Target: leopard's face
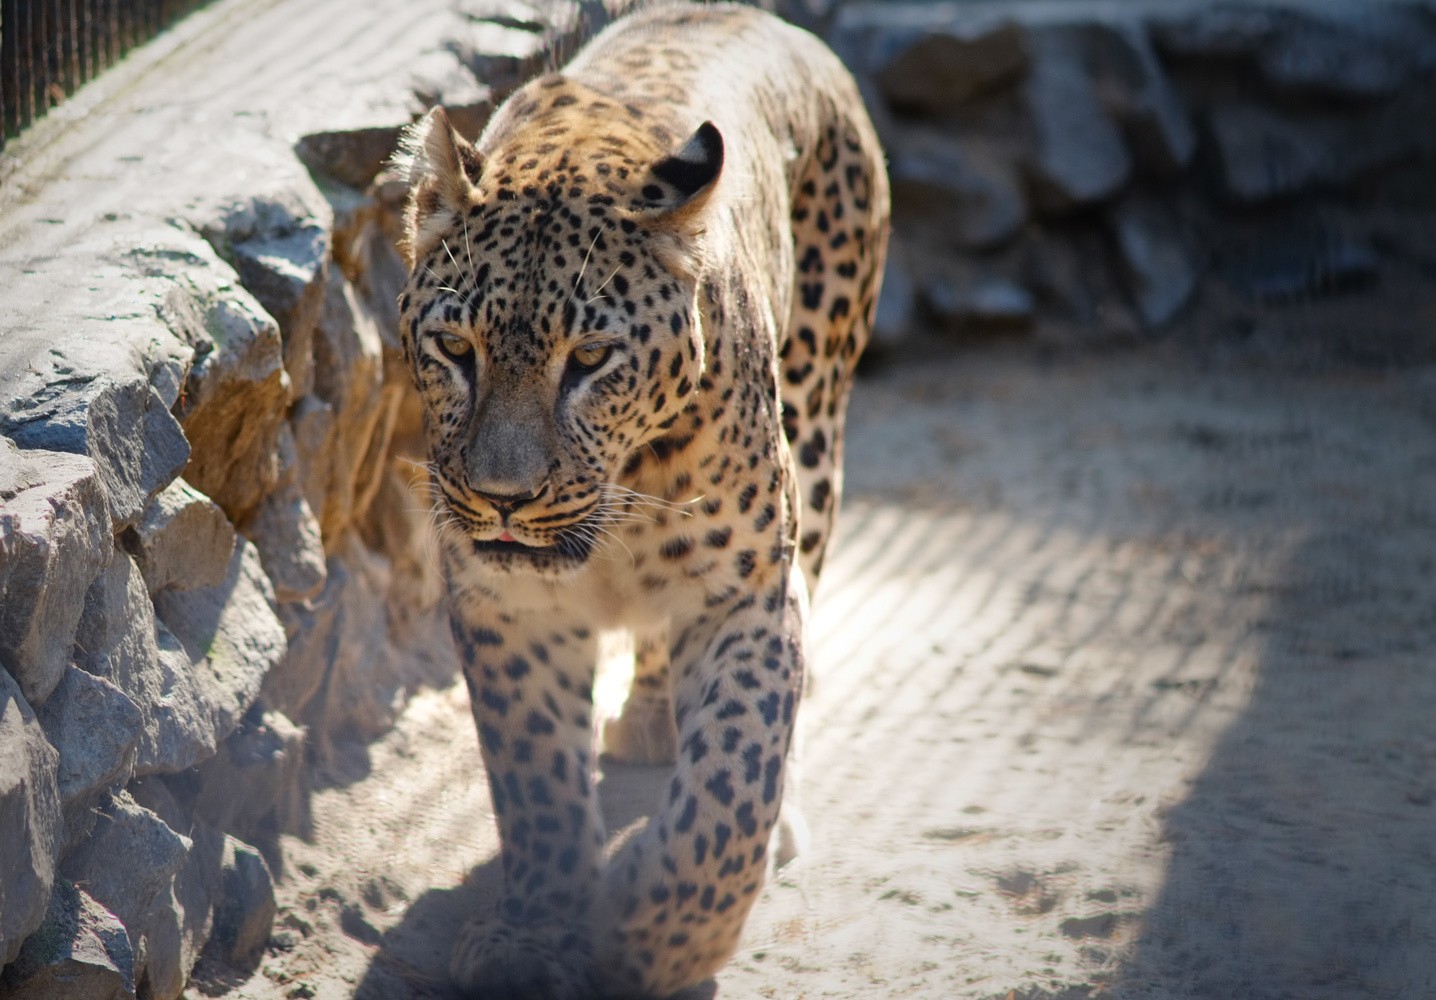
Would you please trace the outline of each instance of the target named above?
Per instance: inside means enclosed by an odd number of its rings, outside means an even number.
[[[590,159],[555,144],[541,155],[531,150],[502,151],[485,163],[451,134],[460,173],[446,191],[418,183],[410,210],[411,275],[400,300],[403,343],[424,407],[432,482],[448,528],[493,570],[556,577],[573,572],[613,540],[612,528],[625,499],[619,481],[633,451],[670,429],[701,384],[704,356],[695,283],[685,268],[681,243],[660,203],[673,192],[628,157]]]

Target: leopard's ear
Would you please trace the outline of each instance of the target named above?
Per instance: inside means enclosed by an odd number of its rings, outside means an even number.
[[[710,121],[705,121],[677,151],[653,164],[640,189],[638,206],[652,218],[683,226],[696,217],[714,189],[721,173],[724,159],[724,141],[718,128]]]
[[[407,176],[409,197],[405,218],[404,248],[410,264],[425,253],[437,232],[447,229],[449,217],[456,213],[466,213],[472,203],[483,169],[483,159],[477,150],[454,129],[442,107],[435,107],[401,134],[399,148],[393,164]]]

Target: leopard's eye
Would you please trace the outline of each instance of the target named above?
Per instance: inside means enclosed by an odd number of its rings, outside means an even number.
[[[473,346],[470,341],[456,333],[446,331],[438,335],[439,346],[445,355],[456,361],[463,361],[473,352]]]
[[[599,343],[580,346],[573,351],[572,358],[580,367],[591,370],[598,368],[608,358],[612,351],[612,345],[608,344]]]

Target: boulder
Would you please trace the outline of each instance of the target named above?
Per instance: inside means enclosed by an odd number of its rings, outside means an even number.
[[[150,501],[138,522],[122,537],[126,548],[133,557],[152,595],[168,587],[183,589],[211,586],[221,583],[236,541],[236,532],[220,507],[182,479],[178,479]]]
[[[192,840],[172,830],[154,812],[139,805],[129,793],[122,790],[99,809],[94,832],[63,861],[61,871],[65,878],[81,887],[116,917],[126,930],[134,954],[137,977],[142,979],[147,960],[143,939],[147,916],[158,899],[172,890],[173,881],[190,852]]]
[[[1274,87],[1318,95],[1348,98],[1376,98],[1390,96],[1436,64],[1436,28],[1425,10],[1396,4],[1369,4],[1356,8],[1343,4],[1329,4],[1304,10],[1281,12],[1278,29],[1261,39],[1256,56],[1263,75]]]
[[[168,628],[156,621],[155,610],[143,578],[133,560],[121,550],[85,595],[84,610],[76,638],[76,666],[110,683],[135,705],[141,717],[134,769],[138,775],[181,771],[214,753],[219,737],[191,668],[191,658]]]
[[[1170,206],[1154,199],[1131,197],[1118,204],[1111,214],[1111,224],[1124,272],[1140,315],[1149,329],[1161,328],[1172,320],[1193,295],[1200,275],[1189,242]]]
[[[1108,106],[1122,126],[1138,166],[1149,173],[1170,177],[1180,174],[1191,162],[1197,146],[1196,130],[1184,103],[1164,70],[1145,27],[1134,19],[1095,22],[1088,31],[1090,64]]]
[[[0,670],[0,965],[15,959],[25,938],[38,928],[44,918],[54,882],[55,862],[63,831],[57,776],[59,755],[46,739],[40,723],[9,674]]]
[[[398,400],[397,391],[384,386],[384,348],[379,319],[341,275],[332,278],[324,310],[316,332],[315,351],[318,370],[314,395],[299,402],[292,419],[300,460],[302,493],[318,517],[325,548],[332,552],[372,495],[372,482],[380,473]]]
[[[189,445],[164,396],[151,385],[150,364],[132,340],[154,336],[157,355],[172,347],[177,355],[186,353],[151,322],[106,331],[99,345],[93,335],[73,335],[51,346],[43,358],[30,363],[31,381],[14,396],[0,401],[0,431],[21,448],[88,456],[101,483],[110,520],[118,527],[134,522],[148,501],[176,476],[189,457]],[[167,355],[155,363],[155,378],[163,384],[173,381],[185,358]]]
[[[1020,26],[1006,21],[950,22],[903,45],[877,72],[876,78],[882,93],[895,109],[943,116],[968,101],[1018,81],[1028,68],[1028,54]]]
[[[916,132],[908,132],[889,144],[891,158],[889,168],[897,214],[915,224],[944,234],[956,246],[963,249],[987,249],[1011,240],[1026,222],[1027,210],[1013,165],[978,139],[968,140],[931,130]]]
[[[993,333],[1021,331],[1030,327],[1035,317],[1035,303],[1031,293],[1021,286],[1001,276],[989,273],[944,269],[928,277],[922,286],[922,300],[930,316],[941,327],[959,333]]]
[[[108,789],[127,782],[133,771],[144,719],[136,705],[111,683],[72,665],[54,692],[37,713],[47,737],[59,753],[58,790],[65,820],[65,853],[88,832],[92,821],[91,809]]]
[[[1244,104],[1215,108],[1208,118],[1221,179],[1227,195],[1240,202],[1261,202],[1302,192],[1340,179],[1346,173],[1342,160],[1342,129],[1333,121],[1322,119],[1299,121],[1257,105]]]
[[[214,913],[213,928],[204,954],[234,969],[249,970],[258,965],[269,939],[277,909],[272,875],[263,857],[252,847],[226,835],[222,859],[220,899]]]
[[[170,829],[184,829],[192,845],[170,885],[160,891],[143,917],[139,932],[143,941],[144,966],[137,973],[140,1000],[173,1000],[180,995],[213,928],[213,913],[222,889],[226,836],[185,814],[162,781],[153,778],[136,782],[130,791],[137,804],[157,815]]]
[[[858,2],[845,4],[837,11],[830,34],[832,46],[856,74],[875,77],[885,98],[897,108],[942,116],[967,102],[1019,80],[1030,65],[1025,33],[1011,10],[995,5],[972,5]]]
[[[395,123],[305,134],[296,144],[295,153],[311,170],[351,187],[361,190],[367,187],[382,170],[397,149],[403,123]]]
[[[459,27],[445,45],[469,71],[477,81],[487,87],[497,103],[543,68],[549,45],[545,35],[487,20],[470,20]]]
[[[117,918],[83,890],[61,877],[56,882],[40,928],[26,940],[17,957],[0,974],[0,992],[10,1000],[135,1000],[134,954],[126,930]]]
[[[217,754],[199,767],[196,773],[175,780],[181,787],[179,794],[195,819],[265,849],[276,848],[278,835],[283,832],[308,833],[308,817],[305,780],[306,732],[278,711],[265,709],[262,702],[255,703],[238,730],[222,743]]]
[[[1347,235],[1317,219],[1269,228],[1253,239],[1227,249],[1220,263],[1221,273],[1237,292],[1251,301],[1271,303],[1313,298],[1370,286],[1378,280],[1382,261],[1378,250],[1368,242]]]
[[[299,485],[299,463],[291,425],[281,424],[278,442],[277,459],[280,474],[273,490],[266,496],[245,529],[245,535],[255,545],[278,602],[289,603],[305,600],[316,595],[323,587],[326,572],[324,552],[319,524]]]
[[[105,488],[92,460],[82,455],[38,451],[21,452],[8,439],[0,438],[0,662],[15,678],[29,703],[40,706],[60,681],[68,665],[86,590],[112,557],[111,516]]]
[[[277,444],[290,399],[290,379],[285,369],[279,327],[250,293],[225,280],[218,268],[193,271],[181,277],[163,303],[162,311],[172,329],[194,347],[196,356],[176,411],[194,450],[183,474],[186,481],[219,504],[233,524],[243,527],[278,479]]]
[[[1064,212],[1108,200],[1124,187],[1132,174],[1132,160],[1118,125],[1100,101],[1085,62],[1082,39],[1079,34],[1058,26],[1028,31],[1032,65],[1024,90],[1033,130],[1033,149],[1028,169],[1037,206],[1049,212]]]
[[[332,227],[332,212],[313,182],[301,175],[289,178],[273,190],[224,203],[200,224],[200,230],[222,258],[232,265],[245,289],[249,291],[278,326],[283,344],[283,363],[290,380],[291,401],[308,392],[313,376],[311,344],[313,330],[322,301],[329,260],[329,232]]]
[[[276,615],[274,594],[253,545],[243,540],[235,547],[223,583],[209,588],[161,591],[154,602],[159,619],[177,636],[191,662],[194,695],[216,743],[232,733],[257,696],[267,672],[286,656],[286,636]]]
[[[413,109],[417,117],[435,106],[443,106],[451,123],[460,134],[472,140],[480,134],[495,106],[490,88],[476,79],[473,73],[453,50],[441,49],[426,53],[413,63],[410,73],[409,87],[414,97]],[[532,30],[520,24],[496,22],[510,28],[517,27],[521,30]]]

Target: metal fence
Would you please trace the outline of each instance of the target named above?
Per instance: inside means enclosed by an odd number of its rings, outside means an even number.
[[[119,60],[129,49],[150,39],[182,15],[202,5],[206,0],[0,0],[0,146],[88,81]]]

